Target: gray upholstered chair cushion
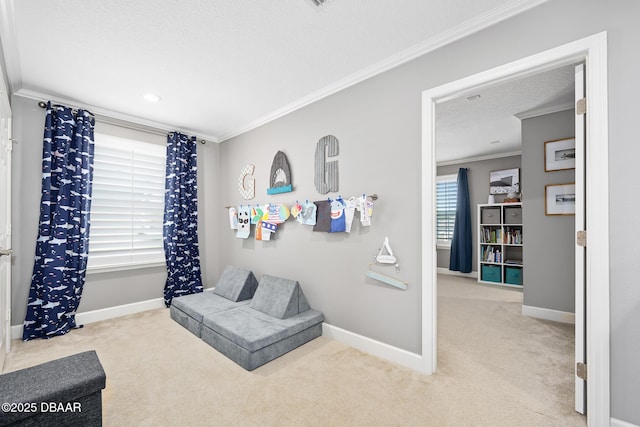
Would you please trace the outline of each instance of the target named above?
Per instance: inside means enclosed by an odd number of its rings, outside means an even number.
[[[252,298],[256,290],[258,284],[256,279],[252,272],[248,270],[231,266],[227,266],[223,272],[218,283],[213,291],[213,293],[235,302],[247,300]]]
[[[252,300],[250,307],[261,312],[280,319],[285,319],[311,309],[298,282],[268,275],[264,275],[261,280]]]
[[[207,291],[201,293],[193,294],[177,297],[172,300],[172,307],[180,310],[199,322],[202,322],[203,316],[211,313],[224,311],[238,306],[239,303],[234,302],[222,297],[215,295],[213,291]],[[239,304],[248,304],[250,301],[243,301]]]
[[[254,352],[277,342],[284,340],[318,324],[324,320],[322,313],[315,310],[309,309],[302,313],[285,319],[278,319],[255,310],[245,305],[224,312],[205,315],[203,319],[203,328],[208,328],[249,351]]]

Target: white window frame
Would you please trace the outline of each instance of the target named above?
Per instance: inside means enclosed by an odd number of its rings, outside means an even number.
[[[438,199],[437,187],[439,183],[446,182],[453,182],[457,185],[457,174],[448,174],[446,175],[441,175],[436,177],[436,236],[438,236],[438,225],[437,221],[438,207]],[[452,239],[448,239],[444,240],[440,239],[436,239],[436,245],[437,249],[450,249],[451,245]],[[456,192],[457,195],[457,189]]]
[[[95,132],[94,173],[90,222],[89,253],[87,273],[94,273],[164,266],[165,262],[162,232],[164,209],[164,190],[166,169],[166,149],[163,145],[132,138]],[[113,239],[115,235],[121,236],[120,240]]]

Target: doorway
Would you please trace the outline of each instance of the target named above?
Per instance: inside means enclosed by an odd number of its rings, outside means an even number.
[[[437,368],[437,321],[435,212],[435,104],[471,93],[479,88],[492,85],[499,81],[508,81],[584,60],[586,65],[586,85],[588,114],[586,121],[586,174],[585,179],[587,228],[589,232],[587,239],[586,276],[586,353],[589,364],[589,380],[587,384],[587,406],[589,422],[597,425],[610,423],[609,345],[609,279],[608,160],[608,128],[606,45],[606,34],[604,32],[423,92],[422,190],[423,196],[422,210],[428,225],[422,229],[422,368],[425,373],[434,373]]]

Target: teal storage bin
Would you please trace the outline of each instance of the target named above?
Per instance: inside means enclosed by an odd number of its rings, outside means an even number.
[[[518,285],[522,285],[522,268],[506,267],[505,270],[505,283],[509,284]]]
[[[482,280],[486,281],[495,282],[501,282],[501,269],[499,266],[489,265],[482,265],[482,269],[481,273],[482,275]]]

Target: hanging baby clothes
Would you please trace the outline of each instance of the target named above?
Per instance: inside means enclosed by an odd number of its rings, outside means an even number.
[[[297,220],[298,216],[301,212],[302,211],[302,207],[296,200],[296,203],[290,208],[290,212],[292,217]]]
[[[257,206],[251,208],[251,224],[252,224],[256,225],[261,219],[264,213],[262,209],[259,205],[255,205]]]
[[[346,201],[344,210],[345,216],[345,232],[350,233],[354,216],[357,203],[356,197],[351,197]]]
[[[316,223],[314,226],[313,231],[325,232],[329,232],[331,228],[331,206],[328,200],[314,202],[316,206]]]
[[[290,216],[290,212],[288,207],[281,203],[272,203],[265,205],[264,214],[263,212],[262,220],[276,224],[284,223]]]
[[[360,212],[360,220],[362,226],[371,226],[371,217],[373,213],[373,199],[370,197],[366,197],[363,193],[363,196],[357,200],[357,208]]]
[[[345,214],[344,213],[345,208],[345,204],[343,199],[339,197],[331,202],[330,206],[331,208],[330,212],[331,218],[330,232],[345,232],[346,230]]]
[[[240,206],[238,209],[238,229],[236,237],[244,239],[248,238],[250,234],[250,216],[251,210],[250,206]]]
[[[316,219],[317,207],[315,203],[307,201],[301,205],[301,211],[298,215],[296,219],[300,224],[314,226],[316,223]]]
[[[231,229],[236,230],[237,230],[238,226],[237,211],[235,207],[229,207],[228,210],[230,226]]]

